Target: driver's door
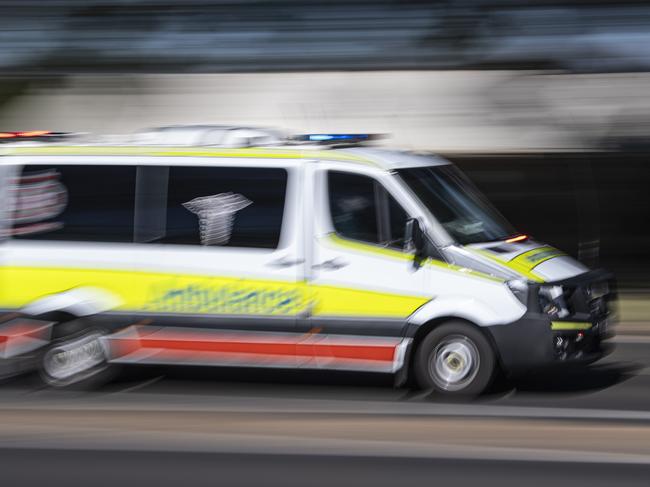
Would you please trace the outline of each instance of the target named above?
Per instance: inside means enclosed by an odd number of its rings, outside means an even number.
[[[316,204],[312,246],[311,271],[308,282],[310,293],[314,300],[311,314],[307,325],[314,335],[313,360],[320,367],[365,370],[394,371],[400,366],[404,327],[409,316],[428,299],[424,291],[424,269],[415,266],[411,254],[403,250],[405,229],[409,215],[378,177],[355,172],[324,168],[313,171]]]

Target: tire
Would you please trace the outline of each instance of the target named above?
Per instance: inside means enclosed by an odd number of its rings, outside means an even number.
[[[74,320],[56,325],[52,342],[41,355],[39,366],[39,376],[44,383],[52,388],[91,389],[99,387],[112,379],[115,373],[115,368],[107,362],[107,355],[100,338],[107,334],[105,330],[95,327],[90,327],[82,320]]]
[[[425,337],[417,348],[413,363],[415,379],[422,389],[435,391],[446,396],[477,396],[486,390],[490,385],[494,377],[496,368],[496,356],[491,344],[479,329],[465,322],[459,321],[452,321],[441,325],[433,330]]]

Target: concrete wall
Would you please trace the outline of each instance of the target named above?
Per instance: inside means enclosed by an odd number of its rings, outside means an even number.
[[[527,72],[479,71],[377,71],[359,72],[157,75],[88,75],[68,76],[56,82],[35,81],[25,95],[12,99],[0,113],[2,130],[41,129],[122,133],[148,126],[185,123],[223,123],[282,127],[294,132],[344,131],[389,133],[393,135],[392,145],[413,149],[476,151],[582,147],[614,129],[612,124],[647,128],[646,122],[650,104],[645,98],[650,75],[561,75]]]

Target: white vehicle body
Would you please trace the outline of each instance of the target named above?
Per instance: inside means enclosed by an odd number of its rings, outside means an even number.
[[[560,252],[527,239],[461,245],[399,174],[402,169],[447,167],[450,162],[435,157],[368,148],[316,149],[294,146],[234,149],[202,148],[87,146],[10,148],[0,159],[3,240],[0,246],[0,308],[6,312],[0,331],[6,347],[21,341],[26,332],[20,319],[40,319],[54,330],[63,319],[83,319],[107,331],[101,341],[109,362],[325,368],[396,373],[402,382],[413,351],[428,332],[448,320],[461,320],[481,329],[494,345],[500,364],[510,372],[554,361],[553,336],[560,330],[597,330],[602,317],[571,311],[571,315],[550,315],[530,304],[544,283],[594,277],[582,265]],[[173,217],[186,222],[200,217],[172,202],[175,188],[189,199],[233,192],[246,198],[251,205],[227,215],[236,238],[241,217],[259,211],[252,222],[271,229],[271,221],[279,220],[276,241],[260,247],[250,231],[240,244],[210,245],[203,241],[183,242],[158,237],[174,232]],[[397,244],[353,238],[338,230],[332,213],[337,182],[348,194],[342,201],[355,211],[354,184],[372,181],[378,234],[417,220],[426,240],[425,253],[417,257],[407,241]],[[81,238],[66,231],[87,215],[79,205],[71,217],[75,197],[86,198],[102,212],[94,215],[99,227],[124,210],[111,207],[111,194],[125,193],[133,215],[133,239]],[[57,197],[68,205],[61,213],[38,222],[40,200]],[[48,185],[61,184],[68,194],[42,193],[28,184],[38,184],[42,176]],[[281,208],[259,209],[277,185]],[[227,186],[211,189],[206,180],[215,169],[224,171],[214,178]],[[220,224],[205,213],[197,228]],[[83,192],[83,177],[89,186],[97,186],[94,197]],[[401,208],[393,225],[388,206]],[[192,195],[192,185],[202,185],[207,189]],[[230,176],[237,188],[227,188]],[[27,222],[18,225],[17,214]]]

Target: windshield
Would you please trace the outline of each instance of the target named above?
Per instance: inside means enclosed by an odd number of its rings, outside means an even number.
[[[506,239],[514,234],[515,230],[464,175],[461,171],[452,165],[441,165],[398,170],[397,172],[415,193],[451,236],[459,243],[463,245],[474,243]]]

